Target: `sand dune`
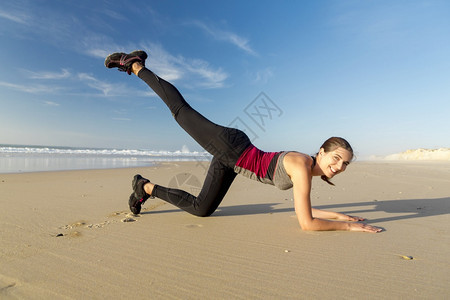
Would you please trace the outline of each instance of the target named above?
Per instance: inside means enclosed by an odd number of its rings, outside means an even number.
[[[389,155],[384,158],[386,160],[429,160],[446,161],[450,161],[450,148],[441,148],[439,149],[422,149],[408,150],[404,152]]]

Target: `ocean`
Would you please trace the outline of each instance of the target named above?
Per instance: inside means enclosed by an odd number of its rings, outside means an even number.
[[[16,173],[67,170],[94,169],[125,168],[131,167],[152,166],[159,162],[168,161],[207,161],[211,159],[211,155],[206,152],[193,152],[186,149],[178,151],[159,151],[135,149],[113,149],[65,147],[25,145],[0,145],[0,173]]]

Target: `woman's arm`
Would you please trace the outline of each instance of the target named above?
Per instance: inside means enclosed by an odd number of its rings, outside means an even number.
[[[331,221],[323,219],[313,215],[313,211],[311,205],[310,196],[312,176],[311,175],[311,164],[306,156],[300,155],[286,156],[284,161],[286,170],[290,176],[293,183],[294,202],[296,214],[300,225],[303,230],[311,231],[332,230],[350,230],[355,231],[378,232],[382,230],[379,228],[360,223],[350,223],[342,221]],[[313,210],[317,213],[322,217],[331,216],[330,212],[326,212],[318,210]]]
[[[311,207],[309,194],[302,188],[296,188],[296,185],[294,181],[294,201],[296,214],[302,230],[311,231],[325,231],[340,230],[355,231],[370,232],[374,233],[382,231],[381,229],[373,226],[361,223],[351,223],[344,221],[334,221],[321,219],[331,217],[331,212],[320,211],[321,218],[313,215],[313,209]],[[347,221],[359,221],[357,220],[351,219]],[[319,211],[315,210],[316,214]]]
[[[364,221],[365,219],[361,217],[347,215],[342,213],[335,212],[322,210],[314,208],[312,208],[312,213],[313,217],[317,218],[326,219],[333,219],[337,220],[354,222],[355,221]]]

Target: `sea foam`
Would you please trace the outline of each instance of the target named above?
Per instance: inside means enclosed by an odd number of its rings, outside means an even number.
[[[154,165],[158,162],[169,161],[207,161],[211,159],[211,155],[207,152],[191,151],[184,145],[181,150],[172,151],[156,150],[122,149],[75,148],[71,147],[37,146],[7,145],[0,145],[0,173],[8,173],[65,170],[116,168],[146,166],[150,166]]]
[[[164,157],[168,158],[175,157],[182,157],[191,158],[206,157],[211,156],[205,151],[200,152],[196,151],[191,151],[184,145],[181,150],[171,151],[158,150],[160,151],[150,150],[124,149],[110,149],[88,148],[57,147],[47,146],[27,146],[5,145],[0,145],[0,154],[26,154],[30,155],[37,154],[45,154],[49,155],[53,154],[60,155],[88,155],[107,156],[134,157],[132,156],[141,157]]]

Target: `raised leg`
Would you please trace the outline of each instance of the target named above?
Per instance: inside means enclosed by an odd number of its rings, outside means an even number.
[[[233,167],[239,157],[242,153],[251,143],[249,139],[245,133],[237,129],[224,127],[216,124],[212,122],[199,113],[188,104],[176,88],[171,84],[144,67],[139,62],[133,63],[133,71],[165,102],[178,124],[195,140],[207,151],[230,167]]]

